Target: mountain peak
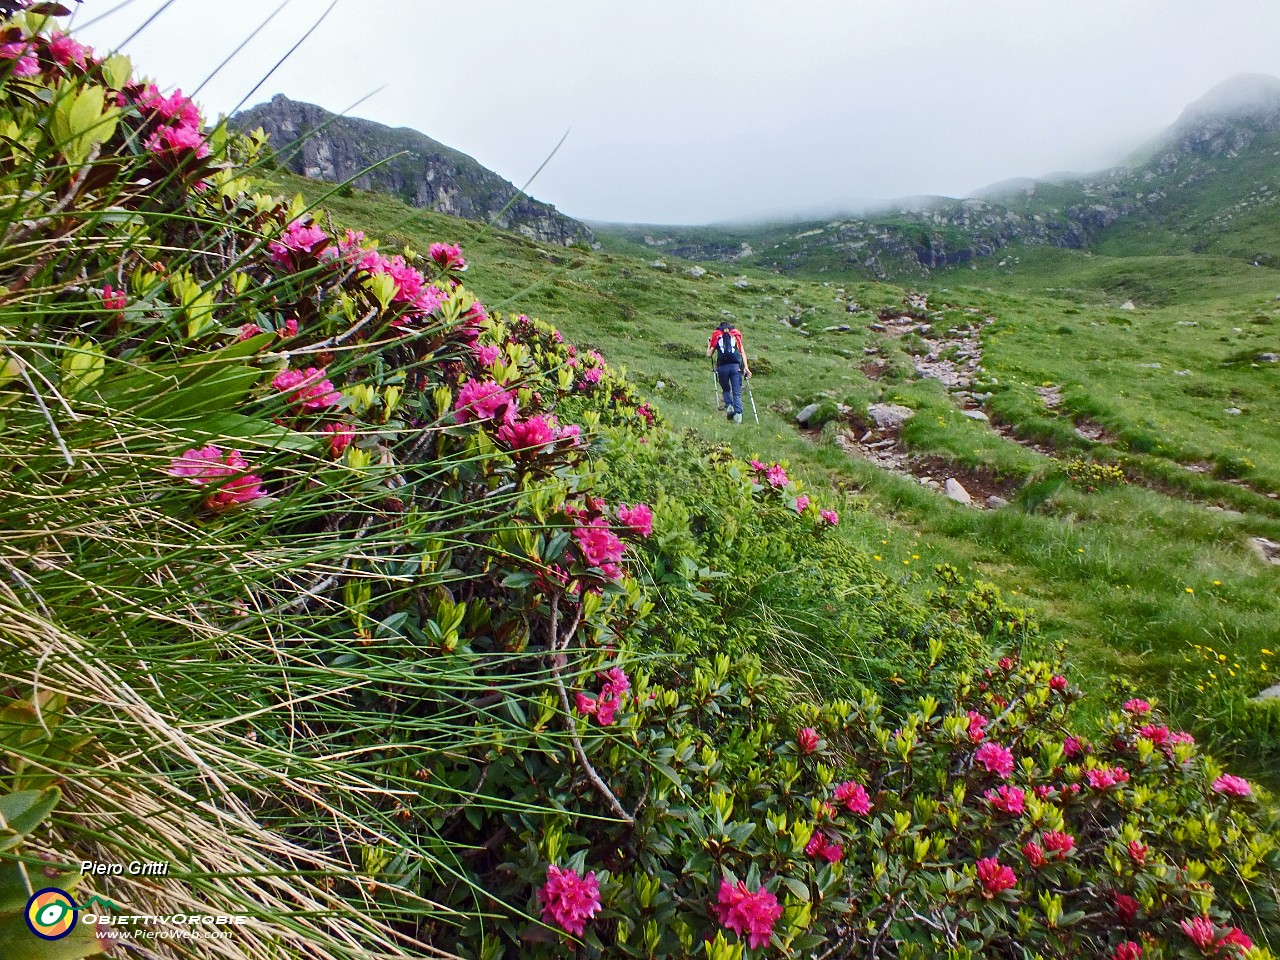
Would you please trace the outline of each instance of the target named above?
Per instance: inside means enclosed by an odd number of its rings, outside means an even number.
[[[1207,119],[1232,120],[1269,119],[1280,113],[1280,79],[1265,74],[1239,74],[1217,85],[1202,97],[1186,107],[1175,126],[1180,128]]]
[[[481,222],[490,222],[541,242],[564,244],[592,240],[591,230],[548,205],[522,193],[512,184],[471,157],[410,128],[391,128],[373,121],[334,114],[317,105],[292,100],[281,93],[230,118],[232,127],[248,131],[260,127],[267,133],[278,160],[291,171],[305,176],[395,194],[411,205]]]

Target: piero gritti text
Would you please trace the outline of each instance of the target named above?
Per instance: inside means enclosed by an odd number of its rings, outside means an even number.
[[[135,876],[158,877],[169,876],[170,864],[166,862],[154,861],[133,861],[125,864],[88,861],[80,861],[80,876]]]

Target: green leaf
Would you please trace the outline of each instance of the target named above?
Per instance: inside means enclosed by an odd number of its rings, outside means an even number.
[[[114,54],[102,62],[101,67],[104,78],[112,89],[120,90],[128,83],[132,75],[132,64],[128,56],[120,54]]]
[[[74,960],[104,954],[106,945],[98,939],[94,925],[78,923],[68,936],[56,941],[48,941],[35,937],[27,927],[21,908],[17,913],[0,916],[0,944],[5,944],[4,960]]]
[[[50,788],[42,791],[31,790],[12,793],[0,798],[0,851],[17,845],[21,839],[39,826],[50,814],[62,796],[57,788]]]

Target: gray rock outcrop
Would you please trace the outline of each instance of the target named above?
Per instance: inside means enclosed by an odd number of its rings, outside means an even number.
[[[397,195],[413,206],[476,221],[488,222],[538,241],[563,245],[594,240],[587,226],[562,214],[550,205],[521,194],[514,185],[465,154],[448,147],[415,130],[389,127],[359,118],[339,116],[313,104],[295,102],[278,93],[272,100],[236,114],[228,124],[242,131],[265,130],[278,162],[290,171],[314,179],[340,183],[350,182],[353,187]]]

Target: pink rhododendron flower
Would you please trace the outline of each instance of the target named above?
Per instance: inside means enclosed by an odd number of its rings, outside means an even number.
[[[766,471],[767,466],[759,460],[753,459],[750,462],[751,467],[758,472]]]
[[[52,35],[49,40],[47,48],[50,55],[58,64],[65,66],[73,63],[81,69],[86,68],[86,59],[92,55],[92,49],[80,43],[67,34],[59,32]]]
[[[1134,698],[1127,701],[1123,704],[1123,709],[1127,712],[1134,714],[1144,714],[1150,712],[1151,706],[1148,701]]]
[[[328,240],[327,234],[315,224],[307,225],[300,219],[295,219],[287,227],[279,239],[271,241],[268,245],[269,255],[273,261],[285,268],[293,268],[295,254],[305,252],[310,253],[315,252],[315,248]]]
[[[727,879],[722,881],[717,902],[712,906],[720,923],[726,928],[747,939],[750,947],[754,949],[767,945],[771,938],[774,924],[782,915],[783,909],[773,894],[763,887],[750,892],[742,880],[732,885]]]
[[[841,844],[829,841],[825,835],[819,830],[815,830],[805,849],[807,855],[813,857],[820,857],[831,863],[838,862],[843,859],[844,852]]]
[[[1213,783],[1212,788],[1215,792],[1242,797],[1246,797],[1252,795],[1252,789],[1247,780],[1238,776],[1225,774],[1218,777]]]
[[[653,518],[651,510],[646,504],[638,503],[633,506],[622,504],[617,511],[618,519],[632,532],[644,538],[648,538],[652,534]]]
[[[1012,751],[1002,745],[992,742],[985,742],[975,752],[975,760],[979,763],[990,773],[1006,778],[1012,773],[1014,761]]]
[[[817,856],[826,844],[826,838],[819,830],[815,830],[812,835],[805,848],[806,855],[811,856]]]
[[[18,41],[0,44],[0,59],[15,61],[11,70],[11,75],[17,77],[34,76],[40,74],[40,69],[38,59],[32,47],[31,41]]]
[[[237,341],[245,341],[264,332],[262,328],[255,323],[250,322],[242,325],[239,329],[237,336]]]
[[[854,781],[847,781],[839,784],[834,788],[833,799],[838,804],[843,804],[850,813],[865,815],[871,812],[871,804],[869,796],[863,786]]]
[[[1066,690],[1068,685],[1068,681],[1064,676],[1058,675],[1054,675],[1051,679],[1049,684],[1051,689],[1057,692],[1062,692]]]
[[[1219,951],[1224,947],[1232,947],[1237,948],[1234,952],[1237,956],[1244,951],[1252,949],[1252,941],[1239,927],[1232,927],[1218,942]]]
[[[447,300],[447,294],[434,285],[429,285],[422,290],[412,303],[413,310],[424,315],[432,313],[438,309]]]
[[[1133,941],[1126,941],[1118,945],[1113,955],[1113,960],[1140,960],[1143,952],[1141,946]]]
[[[1171,734],[1170,741],[1170,745],[1185,744],[1190,744],[1194,745],[1196,741],[1193,735],[1184,731],[1178,731]]]
[[[1012,659],[1006,656],[1000,658],[998,662],[999,667],[1006,672],[1012,669],[1013,665]]]
[[[1046,831],[1042,837],[1045,849],[1056,854],[1060,859],[1065,857],[1074,847],[1076,841],[1072,835],[1057,831]]]
[[[985,716],[976,711],[971,710],[967,712],[969,722],[967,734],[969,741],[974,744],[981,743],[985,738],[985,728],[989,721]]]
[[[1104,767],[1088,769],[1086,776],[1089,786],[1098,790],[1105,790],[1129,781],[1129,774],[1121,767],[1110,768]]]
[[[223,510],[242,505],[265,496],[259,477],[248,473],[249,466],[238,451],[231,451],[225,454],[218,446],[211,445],[201,448],[193,448],[171,462],[168,472],[171,476],[187,480],[195,485],[218,484],[218,488],[205,499],[206,505],[215,510]]]
[[[506,423],[497,431],[497,438],[512,450],[530,452],[552,443],[556,439],[551,426],[542,416],[534,416],[522,421],[518,420]]]
[[[1069,758],[1075,757],[1082,752],[1082,745],[1080,740],[1074,736],[1068,736],[1064,739],[1063,746],[1064,754]]]
[[[583,379],[584,383],[589,385],[598,383],[602,376],[603,370],[597,366],[583,371]]]
[[[125,291],[113,288],[111,284],[104,284],[101,297],[104,309],[120,314],[127,305],[127,297]]]
[[[502,355],[502,348],[495,345],[473,346],[473,353],[480,365],[487,367],[495,363]]]
[[[810,504],[810,498],[806,495],[801,494],[796,498],[795,509],[798,514],[802,514]]]
[[[581,428],[578,424],[568,424],[557,428],[557,439],[568,439],[574,446],[580,442]]]
[[[1043,849],[1036,841],[1028,841],[1022,849],[1023,855],[1031,866],[1038,869],[1047,863]]]
[[[296,319],[289,319],[285,321],[282,329],[277,332],[283,338],[290,338],[297,335],[298,329],[298,323]]]
[[[198,127],[200,123],[199,110],[192,101],[183,95],[180,89],[176,89],[169,97],[162,96],[155,84],[148,84],[138,98],[137,103],[140,108],[154,113],[164,120],[174,122],[181,126]]]
[[[329,434],[329,446],[331,454],[336,458],[341,456],[345,450],[353,441],[355,434],[354,428],[349,424],[338,422],[326,424],[323,428],[323,432]]]
[[[1116,914],[1121,923],[1125,925],[1131,924],[1136,917],[1140,906],[1139,902],[1132,896],[1122,893],[1117,893],[1114,898]]]
[[[611,693],[619,698],[632,688],[629,679],[623,667],[615,666],[605,671],[600,675],[605,684],[604,691]]]
[[[429,248],[429,257],[444,270],[457,272],[465,270],[467,266],[466,260],[462,257],[461,248],[457,245],[438,243],[433,243]]]
[[[538,892],[538,899],[543,904],[542,915],[543,922],[556,924],[566,931],[576,936],[582,936],[586,924],[601,908],[598,879],[594,871],[582,876],[575,870],[563,869],[551,863],[547,870],[547,880]]]
[[[1146,865],[1146,859],[1149,847],[1136,840],[1128,841],[1127,848],[1128,852],[1131,858],[1137,865],[1142,866]]]
[[[1021,815],[1025,808],[1025,794],[1022,789],[1007,785],[1003,785],[998,788],[986,791],[985,796],[994,808],[1012,815]]]
[[[1216,929],[1212,921],[1208,917],[1199,916],[1191,919],[1181,921],[1180,926],[1187,935],[1205,955],[1209,955],[1215,948]]]
[[[615,722],[617,711],[625,694],[630,690],[631,685],[625,671],[620,667],[613,667],[599,675],[604,682],[599,695],[595,696],[582,692],[575,694],[577,711],[583,715],[596,717],[600,724],[606,726]]]
[[[637,414],[645,420],[647,426],[652,426],[656,420],[656,414],[649,404],[646,402],[640,404],[636,409]]]
[[[797,746],[800,753],[804,755],[812,754],[817,749],[820,739],[818,734],[814,728],[810,727],[806,727],[798,731],[797,736]]]
[[[789,481],[785,469],[779,464],[774,464],[765,471],[765,476],[766,480],[771,487],[778,488],[786,486]]]
[[[175,157],[191,152],[198,160],[208,156],[210,152],[207,142],[197,126],[181,126],[166,126],[155,132],[148,138],[146,146],[149,151],[159,156]]]
[[[577,542],[584,561],[589,566],[600,566],[606,563],[615,563],[620,560],[625,549],[625,545],[610,529],[604,518],[598,518],[587,525],[577,527],[573,532],[573,537]]]
[[[305,371],[287,369],[278,374],[272,381],[273,388],[287,396],[290,402],[306,411],[314,411],[335,405],[342,399],[342,395],[326,377],[326,368],[307,367]]]
[[[837,512],[835,510],[827,509],[820,510],[820,518],[829,525],[833,527],[838,525],[839,519]]]
[[[984,897],[991,898],[1003,891],[1014,887],[1018,881],[1014,872],[1010,867],[999,864],[997,856],[979,859],[976,864],[977,876],[983,888]]]
[[[1147,725],[1138,730],[1138,736],[1150,740],[1153,745],[1157,747],[1163,747],[1169,740],[1170,736],[1170,732],[1166,726]]]
[[[465,423],[472,419],[487,420],[495,418],[501,410],[503,421],[509,422],[515,418],[518,411],[515,397],[501,385],[491,380],[479,381],[470,379],[460,387],[455,406],[455,420],[459,423]]]

